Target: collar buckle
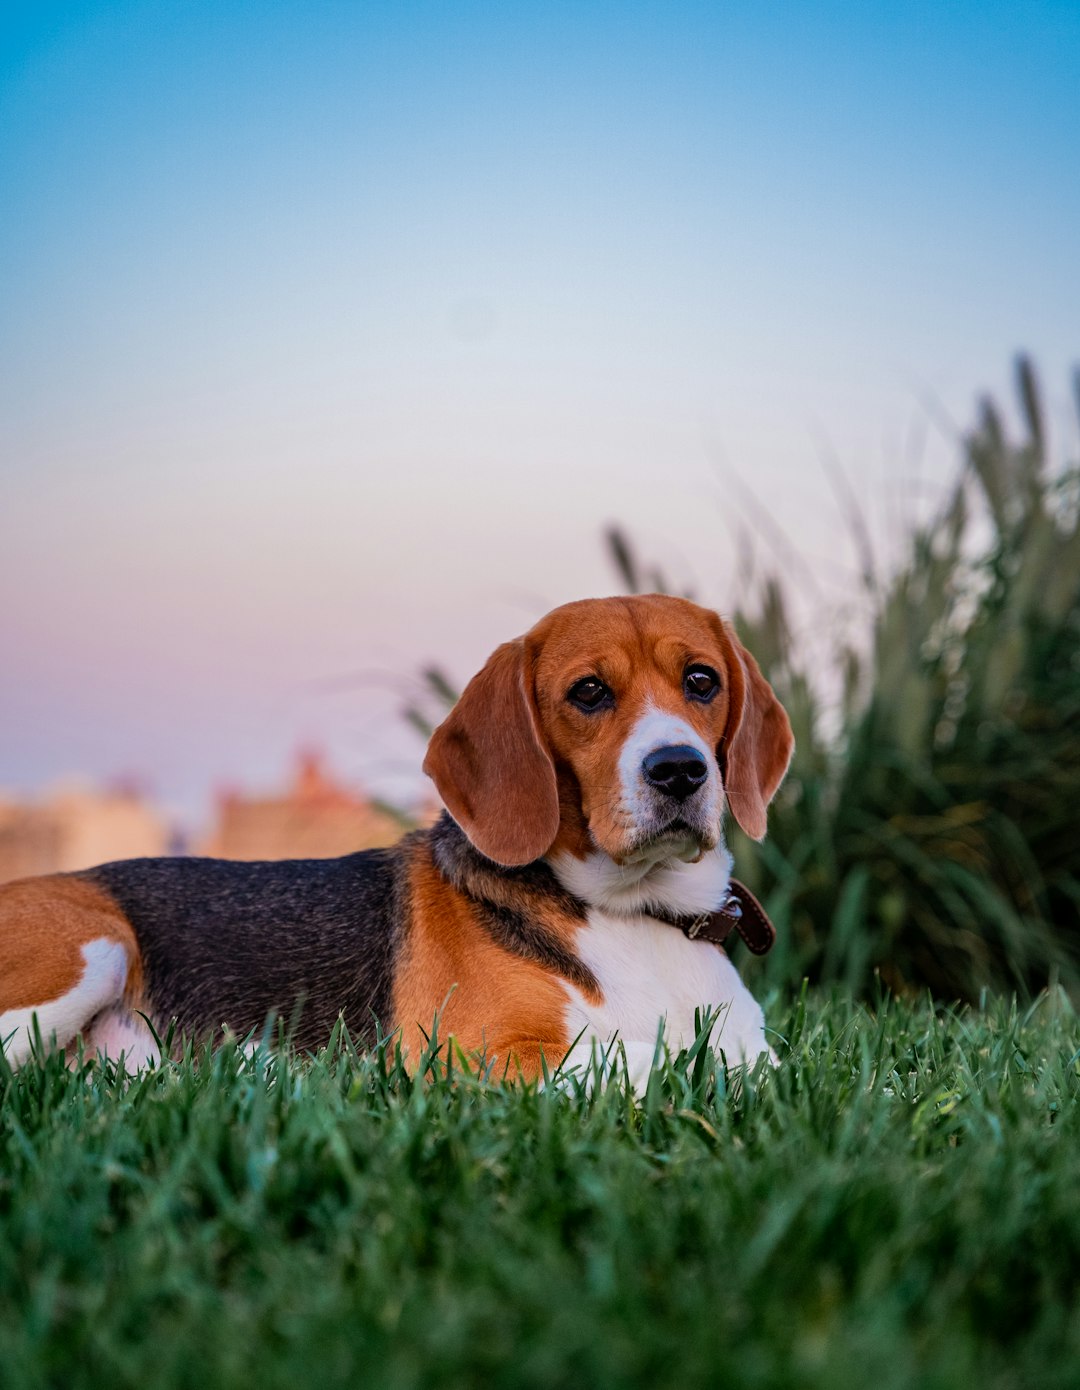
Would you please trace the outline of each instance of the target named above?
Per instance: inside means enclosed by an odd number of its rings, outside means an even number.
[[[706,912],[698,915],[686,929],[685,933],[690,940],[696,939],[708,924],[710,919],[711,914]]]

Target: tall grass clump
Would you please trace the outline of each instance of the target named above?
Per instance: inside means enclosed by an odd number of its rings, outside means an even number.
[[[1051,470],[1041,396],[1029,361],[1019,359],[1016,378],[1025,436],[1011,440],[996,405],[987,399],[965,443],[962,469],[939,514],[907,539],[902,563],[887,582],[865,578],[873,618],[869,642],[836,655],[845,668],[839,735],[824,736],[821,697],[790,634],[783,584],[768,581],[754,614],[740,613],[736,622],[792,713],[798,744],[791,776],[770,817],[770,838],[761,849],[736,844],[740,872],[765,894],[781,929],[777,956],[765,966],[775,978],[837,980],[864,992],[877,971],[893,989],[929,988],[940,997],[974,999],[986,988],[1033,992],[1056,976],[1075,989],[1080,967],[1080,475],[1077,465]]]

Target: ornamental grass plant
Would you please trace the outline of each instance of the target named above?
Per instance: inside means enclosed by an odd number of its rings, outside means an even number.
[[[766,961],[740,960],[748,981],[795,986],[805,976],[867,995],[879,976],[894,992],[929,990],[939,998],[975,1001],[986,988],[1030,996],[1054,980],[1077,992],[1080,973],[1080,459],[1052,467],[1040,390],[1031,363],[1021,357],[1016,370],[1023,438],[1012,440],[993,401],[984,401],[977,424],[964,439],[960,472],[937,516],[905,538],[897,570],[885,578],[863,566],[868,632],[833,652],[842,690],[839,711],[828,710],[804,650],[792,636],[786,584],[774,574],[735,618],[736,628],[774,685],[792,718],[797,746],[790,774],[770,811],[768,839],[753,846],[733,826],[737,873],[763,898],[778,927],[778,946]],[[643,569],[625,535],[610,538],[616,565],[627,588],[664,587],[663,575]],[[1080,372],[1072,385],[1080,422]]]

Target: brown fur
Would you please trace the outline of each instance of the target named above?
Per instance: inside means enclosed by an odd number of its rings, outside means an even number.
[[[724,623],[720,632],[730,656],[726,667],[739,699],[732,701],[732,716],[717,746],[728,805],[737,822],[751,838],[761,841],[767,830],[767,807],[786,773],[793,749],[790,721],[753,657],[741,644],[730,627]]]
[[[538,1072],[541,1049],[552,1067],[558,1064],[570,1044],[563,1021],[567,997],[558,979],[537,963],[514,956],[491,940],[477,921],[475,904],[450,886],[439,873],[421,841],[410,864],[410,921],[395,979],[393,1011],[410,1064],[414,1065],[431,1031],[436,1009],[440,1039],[452,1039],[468,1055],[493,1060],[500,1071],[505,1067],[533,1076]]]
[[[142,989],[142,971],[137,944],[130,924],[110,897],[100,889],[73,876],[59,875],[19,880],[0,886],[0,1012],[43,1004],[63,996],[79,982],[85,966],[81,948],[90,941],[103,938],[122,943],[128,955],[128,974],[125,996],[129,1001],[137,999]]]
[[[534,691],[535,681],[532,657],[521,640],[501,645],[467,687],[460,702],[441,725],[428,750],[424,768],[440,788],[447,807],[480,852],[497,863],[521,866],[539,857],[555,837],[559,827],[558,793],[554,769],[540,729]]]

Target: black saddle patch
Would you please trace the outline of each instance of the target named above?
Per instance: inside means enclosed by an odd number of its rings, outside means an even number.
[[[241,1037],[262,1028],[271,1013],[284,1020],[297,1047],[314,1048],[325,1043],[340,1012],[353,1036],[369,1046],[375,1040],[378,1024],[390,1025],[394,963],[401,939],[407,893],[399,850],[371,850],[335,859],[247,862],[185,857],[118,861],[80,875],[109,892],[132,923],[142,953],[150,1009],[165,1026],[173,1018],[183,1032],[205,1037],[226,1026]]]

